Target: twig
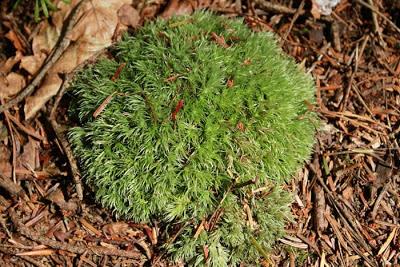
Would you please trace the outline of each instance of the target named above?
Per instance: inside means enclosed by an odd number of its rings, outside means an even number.
[[[317,179],[327,194],[329,202],[335,209],[344,225],[359,243],[368,251],[369,255],[373,255],[371,249],[366,243],[359,232],[355,224],[348,216],[349,216],[336,200],[333,194],[325,184],[322,179],[322,178],[317,176]],[[366,261],[366,262],[372,266],[378,266],[375,260],[373,261],[361,252],[359,248],[353,242],[349,242],[348,243],[354,251]]]
[[[44,137],[40,135],[33,131],[32,131],[25,126],[13,116],[10,114],[8,114],[9,119],[20,129],[27,134],[39,140],[44,140]]]
[[[303,10],[305,2],[306,1],[302,0],[298,8],[291,21],[290,25],[288,29],[283,37],[283,41],[285,42],[294,25],[294,24],[302,12],[304,13]]]
[[[72,176],[75,184],[77,195],[79,200],[83,200],[83,190],[81,180],[81,175],[78,166],[77,162],[74,156],[69,143],[65,136],[63,129],[59,125],[56,120],[56,111],[59,104],[65,92],[69,82],[71,76],[67,76],[64,81],[56,97],[55,102],[53,106],[48,119],[56,135],[56,137],[60,143],[69,163],[71,171]]]
[[[374,30],[378,35],[379,40],[382,46],[385,47],[386,47],[386,44],[383,39],[381,31],[379,26],[378,24],[377,15],[371,8],[371,13],[373,22],[373,26]],[[374,2],[373,4],[373,0],[368,0],[369,4],[369,5],[375,9]]]
[[[358,54],[359,56],[358,49],[358,44],[357,44],[355,52],[355,56],[354,58],[355,62],[355,66],[354,69],[351,74],[350,79],[343,98],[343,101],[340,108],[340,112],[341,112],[346,108],[349,96],[352,86],[354,78],[355,73],[358,71],[358,63],[359,59]]]
[[[45,267],[48,265],[45,265],[29,256],[18,255],[14,254],[16,253],[15,249],[7,249],[4,247],[0,247],[0,252],[6,254],[12,255],[18,257],[19,257],[28,262],[37,267]]]
[[[172,237],[167,240],[164,246],[166,247],[164,248],[168,248],[177,238],[189,224],[193,222],[193,220],[189,220],[191,221],[187,221],[184,225],[183,224],[180,228]],[[152,262],[152,266],[155,266],[165,254],[166,253],[166,249],[158,255]]]
[[[355,0],[359,3],[364,6],[368,8],[372,11],[378,15],[392,26],[396,31],[400,33],[400,28],[397,27],[395,23],[394,23],[378,10],[374,7],[367,3],[361,0]]]
[[[308,238],[304,236],[300,233],[296,233],[296,236],[308,245],[319,255],[321,255],[321,253],[319,249],[315,244],[316,243],[311,242]]]
[[[9,214],[12,222],[19,233],[35,242],[45,245],[54,249],[67,251],[73,253],[78,254],[82,254],[86,251],[92,254],[96,254],[113,256],[117,256],[136,259],[141,261],[143,258],[143,254],[137,251],[129,251],[109,248],[98,246],[86,246],[78,244],[73,244],[65,243],[53,240],[38,234],[33,231],[29,229],[23,224],[19,222],[17,217],[15,211],[9,209]]]
[[[271,1],[259,0],[257,0],[254,2],[262,8],[268,11],[279,13],[291,14],[295,14],[296,13],[296,9],[290,8],[287,7],[279,4],[273,3],[269,2]],[[303,14],[305,12],[303,11],[299,14]]]
[[[82,0],[77,4],[71,12],[67,19],[68,23],[63,31],[60,36],[58,46],[57,44],[49,57],[44,63],[40,70],[36,76],[29,85],[22,90],[17,96],[6,103],[0,106],[0,113],[1,113],[7,110],[20,102],[32,93],[34,90],[41,82],[49,70],[65,51],[69,45],[71,41],[68,36],[72,29],[75,23],[78,13],[79,8],[83,2],[87,0]]]
[[[11,175],[12,173],[12,179],[15,184],[16,182],[16,157],[17,155],[15,137],[13,131],[13,127],[10,121],[9,116],[10,116],[9,112],[4,112],[4,114],[5,122],[6,122],[10,137],[11,137],[12,151],[12,170]],[[0,98],[0,104],[3,104],[4,102],[2,98]]]
[[[380,206],[381,201],[382,201],[384,196],[388,190],[389,186],[390,186],[390,182],[389,182],[385,184],[383,188],[375,202],[371,215],[372,219],[374,220],[377,214],[378,210],[378,209]]]

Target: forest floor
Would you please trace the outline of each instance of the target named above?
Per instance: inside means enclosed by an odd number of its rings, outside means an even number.
[[[318,112],[323,123],[317,134],[317,142],[311,159],[286,187],[295,195],[292,207],[293,221],[287,225],[287,236],[278,240],[269,258],[263,261],[266,266],[400,266],[400,78],[400,3],[394,0],[341,0],[330,15],[323,15],[316,5],[316,1],[299,1],[277,0],[273,1],[229,0],[157,1],[137,1],[116,16],[116,11],[107,11],[118,20],[109,39],[103,41],[104,48],[119,36],[124,24],[132,31],[148,20],[191,12],[196,9],[206,8],[227,16],[242,16],[251,29],[275,32],[279,36],[281,47],[314,76],[316,84],[317,105],[312,107]],[[90,189],[81,184],[65,143],[61,125],[69,120],[66,115],[66,96],[59,103],[52,98],[48,101],[36,102],[28,97],[41,82],[39,68],[30,69],[38,60],[35,56],[44,51],[44,60],[50,52],[38,35],[43,27],[65,26],[66,21],[57,17],[37,23],[33,17],[34,1],[24,1],[12,12],[12,1],[1,1],[0,12],[0,96],[1,104],[17,99],[13,105],[0,113],[0,266],[169,266],[168,262],[159,249],[161,242],[158,225],[137,224],[117,219],[95,202]],[[77,57],[88,59],[94,55],[82,56],[88,48],[76,41],[79,47]],[[57,64],[56,59],[45,62],[50,68],[49,74],[56,72],[52,67]],[[69,44],[57,43],[61,56]],[[26,105],[38,109],[36,113],[30,115]],[[49,86],[62,82],[45,80]],[[84,60],[77,59],[71,70]]]

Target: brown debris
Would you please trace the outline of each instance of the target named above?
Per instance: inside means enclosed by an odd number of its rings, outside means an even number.
[[[228,16],[243,16],[247,25],[254,31],[271,31],[283,37],[283,49],[301,64],[301,68],[313,76],[317,84],[316,103],[306,103],[308,109],[318,111],[323,122],[318,134],[313,158],[289,185],[296,199],[292,207],[294,223],[287,225],[287,234],[277,244],[277,251],[262,263],[272,266],[293,266],[295,260],[300,260],[298,249],[308,252],[300,266],[379,266],[400,264],[399,240],[400,202],[399,149],[400,97],[400,58],[397,47],[400,33],[397,16],[400,5],[379,0],[342,0],[330,16],[324,16],[312,9],[315,1],[301,3],[286,1],[176,1],[157,0],[148,2],[140,1],[123,5],[117,14],[119,26],[136,28],[144,22],[159,16],[169,17],[175,14],[189,14],[203,6]],[[193,238],[197,238],[201,232],[212,229],[220,220],[223,211],[220,207],[198,225],[191,223],[176,226],[169,240],[163,240],[163,233],[157,225],[134,224],[114,217],[98,205],[93,205],[83,190],[78,167],[64,135],[63,123],[69,123],[62,97],[69,78],[58,74],[41,85],[62,85],[52,109],[48,104],[40,120],[24,121],[21,117],[22,105],[14,105],[0,116],[0,187],[7,193],[0,197],[0,264],[13,263],[38,266],[70,265],[93,266],[123,265],[138,266],[151,257],[153,265],[166,266],[165,255],[157,250],[158,245],[169,246],[188,227],[195,229]],[[7,14],[0,22],[6,30],[0,29],[0,36],[9,35],[9,45],[16,53],[7,55],[0,49],[0,97],[7,101],[15,95],[24,94],[18,101],[25,101],[24,82],[31,91],[41,86],[40,67],[50,54],[57,40],[57,33],[51,27],[46,30],[48,38],[38,37],[37,33],[45,30],[39,25],[35,31],[29,23],[19,27],[17,18]],[[210,37],[221,47],[228,48],[232,39],[212,32]],[[171,118],[178,119],[182,108],[178,101],[171,111]],[[245,204],[243,209],[251,226],[251,205]],[[230,190],[253,184],[252,180],[239,184],[233,183]],[[54,25],[62,26],[65,17],[53,16]],[[98,109],[100,115],[114,94],[105,99]],[[171,73],[164,82],[174,82],[181,76]],[[226,88],[234,88],[234,78],[226,80]],[[249,58],[238,64],[241,68],[253,63]],[[209,249],[205,245],[201,251],[205,258],[209,257]],[[117,80],[123,67],[119,67],[111,79]],[[245,126],[238,122],[236,129],[245,132]],[[269,189],[265,187],[251,191],[256,194]],[[75,42],[79,36],[79,30],[72,35]],[[60,58],[70,57],[61,52]],[[296,248],[289,252],[284,247]],[[0,47],[4,46],[0,38]],[[57,67],[57,72],[64,72]]]

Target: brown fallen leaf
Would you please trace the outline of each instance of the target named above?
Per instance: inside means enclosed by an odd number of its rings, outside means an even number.
[[[353,200],[353,196],[354,192],[353,187],[349,186],[347,187],[343,190],[342,194],[344,198],[345,199],[349,201],[352,201]]]
[[[32,75],[33,75],[39,70],[46,58],[46,54],[41,52],[33,56],[26,56],[21,59],[20,68],[24,69],[30,73]]]
[[[227,83],[227,87],[230,88],[232,88],[234,85],[234,80],[232,79],[228,79]]]
[[[212,41],[213,39],[216,43],[224,48],[228,48],[229,46],[226,42],[224,37],[222,36],[217,35],[215,32],[212,32],[211,35]]]
[[[141,8],[140,14],[141,22],[146,21],[148,21],[154,18],[158,13],[160,9],[160,5],[156,4],[152,4],[150,5],[146,5],[142,10]]]
[[[50,193],[47,197],[47,199],[59,206],[62,210],[70,211],[74,212],[77,208],[77,204],[75,202],[71,201],[66,201],[62,192],[58,187],[56,190]]]
[[[5,37],[11,41],[16,50],[21,52],[23,53],[25,52],[25,48],[23,44],[23,40],[22,42],[20,38],[13,30],[10,30],[6,35],[5,33]]]
[[[23,150],[22,154],[18,158],[19,164],[20,166],[28,169],[29,170],[34,170],[38,167],[40,166],[39,163],[39,158],[38,160],[39,155],[38,151],[40,146],[38,141],[33,139],[33,138],[28,137],[28,142],[23,146]]]
[[[25,84],[25,79],[22,75],[12,72],[5,77],[1,76],[0,77],[0,89],[1,87],[0,94],[0,98],[2,98],[6,99],[18,93],[24,88]]]
[[[106,234],[113,235],[125,235],[127,232],[129,228],[129,226],[127,223],[121,222],[115,222],[103,226],[103,230]]]
[[[316,1],[317,0],[312,0],[312,5],[311,12],[312,16],[316,19],[319,19],[321,16],[320,8]]]
[[[113,93],[106,98],[95,111],[92,116],[94,117],[92,118],[98,118],[96,117],[100,115],[100,114],[106,107],[108,105],[112,99],[115,93],[115,92]]]
[[[126,26],[132,27],[133,28],[137,28],[135,27],[139,26],[140,19],[140,15],[138,11],[135,8],[128,4],[124,4],[118,11],[118,16],[119,22]]]
[[[15,64],[19,63],[20,62],[22,57],[22,53],[20,51],[16,51],[16,55],[7,59],[5,62],[0,63],[0,76],[8,74],[11,71]]]
[[[195,1],[189,0],[183,0],[185,1],[177,0],[171,0],[173,1],[169,1],[168,5],[160,16],[163,18],[169,18],[173,16],[182,15],[186,15],[191,14],[194,10],[196,6],[196,5]]]
[[[66,73],[70,73],[79,65],[103,49],[111,45],[114,33],[119,23],[118,15],[118,11],[122,6],[130,4],[131,0],[111,0],[107,1],[95,0],[84,2],[78,12],[79,20],[71,31],[70,36],[65,36],[73,41],[62,56],[50,69],[42,84],[34,94],[26,99],[26,103],[24,109],[26,119],[32,118],[45,104],[48,100],[56,94],[62,83],[59,74]],[[33,58],[22,59],[23,65],[30,73],[35,73],[41,65],[46,57],[55,45],[59,37],[60,32],[71,9],[75,7],[79,1],[73,0],[69,6],[61,1],[57,5],[59,10],[53,14],[52,18],[53,24],[48,24],[47,21],[42,22],[38,35],[33,39]],[[30,67],[35,65],[35,68]]]

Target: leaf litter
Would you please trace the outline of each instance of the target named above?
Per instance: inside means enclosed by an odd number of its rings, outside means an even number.
[[[306,5],[302,12],[297,12],[298,5],[287,6],[282,0],[267,4],[257,0],[250,6],[244,1],[153,1],[146,3],[138,1],[131,5],[129,1],[91,1],[87,3],[70,37],[73,42],[58,62],[54,64],[41,86],[25,105],[25,117],[32,120],[24,121],[16,107],[10,110],[11,133],[7,126],[2,114],[0,123],[0,185],[8,194],[1,195],[0,204],[6,218],[0,229],[0,244],[13,246],[13,251],[0,247],[0,264],[8,264],[10,259],[21,263],[28,261],[40,266],[72,262],[76,254],[80,255],[79,262],[141,265],[149,256],[157,258],[157,245],[163,240],[156,222],[149,226],[136,225],[117,219],[94,203],[89,194],[82,202],[78,200],[67,171],[65,156],[59,153],[57,142],[43,123],[35,115],[58,90],[62,82],[60,74],[70,73],[80,64],[114,42],[115,32],[126,26],[134,28],[157,15],[168,17],[173,14],[188,13],[200,7],[206,7],[230,15],[240,10],[252,28],[272,30],[281,36],[285,36],[296,13],[300,15],[293,24],[283,48],[314,75],[317,85],[317,108],[325,122],[319,134],[313,158],[288,186],[296,195],[293,205],[294,223],[287,226],[287,236],[280,241],[270,257],[265,259],[266,266],[281,264],[312,266],[334,265],[351,266],[358,264],[374,266],[399,263],[400,238],[399,234],[400,206],[399,150],[400,92],[400,58],[396,45],[399,38],[394,19],[400,7],[380,0],[372,1],[373,7],[361,1],[353,5],[348,0],[342,0],[334,9],[334,13],[327,17]],[[32,55],[18,32],[7,34],[16,53],[7,56],[0,66],[0,97],[6,101],[21,91],[36,74],[56,44],[68,13],[78,1],[73,1],[70,7],[59,2],[60,11],[53,13],[52,24],[44,21],[39,25],[37,35],[21,30],[27,40],[32,39]],[[10,182],[12,166],[11,134],[15,137],[17,184]],[[67,122],[64,105],[60,105],[58,112],[61,121]],[[97,252],[101,259],[84,252],[89,248]],[[76,242],[76,246],[64,245],[58,241]],[[18,241],[8,241],[10,230]],[[373,13],[377,14],[377,24],[369,18]],[[8,23],[8,32],[17,30]],[[162,260],[158,264],[165,267],[167,262]],[[365,28],[371,29],[371,33],[365,34]],[[84,239],[87,245],[83,246],[79,242]]]

